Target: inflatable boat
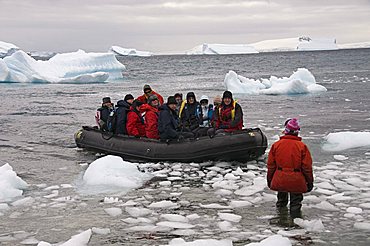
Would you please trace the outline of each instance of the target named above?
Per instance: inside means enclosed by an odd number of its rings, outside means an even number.
[[[217,161],[234,161],[245,162],[256,159],[264,154],[268,145],[266,137],[259,128],[247,129],[232,133],[224,133],[218,134],[211,138],[207,136],[194,139],[171,140],[164,141],[145,138],[136,138],[131,136],[121,135],[114,135],[108,132],[104,132],[92,127],[85,126],[75,134],[75,140],[78,147],[103,153],[111,154],[120,156],[128,160],[134,160],[155,162],[164,161],[189,162]]]

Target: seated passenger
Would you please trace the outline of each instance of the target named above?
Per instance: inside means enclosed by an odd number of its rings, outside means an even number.
[[[141,114],[140,111],[140,106],[144,104],[136,99],[133,103],[127,116],[127,124],[126,126],[128,135],[131,136],[140,137],[144,137],[146,136],[145,131],[144,119]]]
[[[216,124],[215,126],[216,130],[216,134],[223,131],[226,132],[232,132],[238,130],[242,130],[243,124],[243,114],[241,106],[234,100],[233,99],[232,94],[230,91],[226,91],[223,93],[222,102],[221,104],[218,108],[214,113],[215,113]]]
[[[144,120],[146,137],[148,138],[155,139],[159,139],[158,126],[158,122],[159,112],[158,108],[160,105],[159,106],[159,101],[157,96],[153,94],[148,99],[148,104],[143,104],[140,108],[141,111],[146,113],[145,114]]]
[[[112,131],[112,124],[108,124],[108,118],[114,114],[114,106],[111,102],[111,101],[110,97],[104,97],[102,100],[102,105],[101,107],[97,109],[95,117],[96,122],[100,130],[105,131]]]
[[[148,103],[147,98],[148,100],[149,96],[154,94],[158,97],[160,105],[162,105],[164,103],[164,99],[163,98],[160,94],[156,92],[151,89],[150,85],[144,85],[143,89],[144,93],[144,94],[138,97],[137,100],[141,101],[143,103]]]
[[[183,101],[183,97],[182,93],[176,93],[174,96],[177,103],[176,111],[179,116],[179,111],[181,107]]]
[[[160,139],[166,140],[169,139],[177,139],[184,138],[193,137],[193,134],[188,132],[180,134],[179,129],[179,119],[175,111],[177,103],[173,95],[167,98],[167,103],[163,105],[159,108],[160,112],[159,111],[158,128]]]
[[[179,114],[180,119],[183,130],[184,131],[194,131],[198,128],[202,121],[201,118],[201,109],[200,104],[196,100],[195,94],[193,92],[189,92],[186,97],[186,100],[182,102],[182,103]]]
[[[222,102],[222,99],[220,95],[216,95],[213,100],[213,112],[210,124],[212,125],[210,126],[214,128],[216,124],[216,120],[217,121],[215,112],[219,110],[218,109]]]
[[[212,119],[213,115],[213,105],[208,103],[209,100],[207,96],[203,95],[200,100],[201,110],[202,120],[202,124],[201,122],[200,127],[210,127],[210,123]]]
[[[116,128],[115,133],[117,134],[121,134],[128,135],[127,132],[126,126],[127,120],[127,115],[134,100],[134,98],[131,94],[127,94],[124,98],[124,100],[120,100],[117,102],[116,109]]]

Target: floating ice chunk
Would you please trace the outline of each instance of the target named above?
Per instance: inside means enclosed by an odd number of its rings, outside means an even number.
[[[23,51],[20,50],[11,55],[0,60],[0,74],[5,74],[6,76],[1,77],[2,81],[13,82],[30,82],[67,83],[76,83],[105,82],[108,78],[111,80],[122,79],[122,70],[126,69],[121,63],[117,61],[114,55],[109,53],[87,53],[81,50],[70,53],[58,54],[46,61],[36,60]]]
[[[325,182],[316,183],[315,186],[319,188],[332,190],[336,190],[336,187],[328,182],[327,181]]]
[[[8,210],[9,209],[9,205],[6,203],[0,203],[0,211],[3,210]]]
[[[139,226],[135,226],[124,229],[124,230],[133,231],[135,232],[136,231],[153,232],[157,231],[158,230],[158,226],[152,225],[143,225]]]
[[[335,133],[329,133],[324,139],[324,144],[322,147],[323,150],[328,151],[340,151],[353,148],[368,146],[370,145],[370,132],[339,132]]]
[[[335,191],[319,188],[318,188],[314,190],[316,191],[314,192],[320,193],[326,195],[333,195],[337,193]]]
[[[328,90],[326,88],[320,85],[316,84],[316,81],[313,75],[306,68],[300,68],[295,72],[288,78],[279,78],[272,76],[268,79],[263,79],[259,80],[249,79],[242,76],[238,75],[233,71],[229,71],[225,76],[224,83],[226,89],[234,93],[249,94],[268,94],[272,95],[281,94],[300,94],[311,93],[324,92]]]
[[[148,206],[150,208],[154,208],[171,209],[177,208],[180,206],[176,203],[174,203],[171,201],[163,200],[165,201],[155,202],[153,203]]]
[[[191,215],[187,215],[186,218],[188,218],[190,220],[195,220],[200,218],[201,217],[197,214],[189,214]]]
[[[236,195],[245,196],[249,196],[254,195],[254,194],[264,190],[267,185],[266,186],[266,182],[265,178],[261,177],[254,178],[253,185],[251,186],[244,187],[234,192]]]
[[[31,197],[26,197],[21,199],[20,199],[11,203],[12,206],[29,206],[36,201],[35,200],[35,199]]]
[[[230,207],[234,208],[238,208],[252,206],[252,203],[248,201],[247,201],[231,200],[229,204],[230,206]]]
[[[145,208],[133,207],[126,207],[125,210],[127,213],[134,217],[139,217],[146,216],[152,214],[153,211],[149,209]]]
[[[122,210],[119,208],[107,208],[103,210],[105,211],[105,212],[111,216],[114,217],[118,216],[122,214]]]
[[[305,202],[317,203],[321,202],[321,199],[318,197],[314,195],[307,195],[309,196],[305,196],[304,199]]]
[[[290,246],[292,245],[289,239],[280,235],[272,235],[258,243],[250,243],[244,246]]]
[[[18,175],[14,172],[12,167],[7,163],[0,167],[0,202],[5,201],[10,201],[14,198],[23,194],[23,190],[27,188],[28,187],[27,183],[17,176]]]
[[[159,185],[162,186],[171,186],[171,181],[163,181],[159,182]]]
[[[163,226],[172,228],[183,229],[189,229],[195,227],[194,225],[187,223],[172,221],[162,221],[155,224],[158,226]]]
[[[96,234],[102,235],[106,235],[110,233],[110,229],[108,228],[102,228],[92,227],[92,232]]]
[[[91,229],[89,229],[79,234],[72,236],[71,239],[64,243],[60,244],[57,245],[62,246],[87,246],[89,241],[91,237],[92,232]],[[52,245],[46,242],[40,241],[37,246],[52,246]]]
[[[370,202],[368,203],[363,203],[359,204],[359,207],[366,208],[366,209],[370,209]]]
[[[199,206],[203,208],[212,209],[228,209],[232,208],[230,206],[226,206],[219,204],[214,203],[208,204],[201,204],[200,202]]]
[[[354,224],[354,228],[362,230],[370,231],[370,223],[366,222],[357,222]]]
[[[330,203],[326,201],[322,201],[321,203],[311,206],[322,210],[331,211],[339,211],[339,209]]]
[[[219,227],[221,231],[237,231],[237,228],[234,227],[231,223],[232,222],[226,221],[221,221],[223,222],[218,222],[218,227]]]
[[[196,233],[196,231],[192,229],[178,229],[173,231],[172,230],[171,234],[179,236],[188,236],[195,235]]]
[[[137,164],[123,161],[121,157],[109,155],[98,159],[91,163],[86,171],[83,176],[84,185],[81,187],[81,191],[89,194],[92,193],[107,193],[118,192],[121,194],[140,187],[147,181],[153,177],[150,174],[141,172],[138,169]]]
[[[177,238],[171,240],[168,245],[161,245],[164,246],[231,246],[233,245],[231,240],[226,239],[222,240],[208,239],[201,239],[190,242],[187,242],[181,238]]]
[[[224,220],[237,223],[242,219],[242,216],[230,213],[218,213],[219,218],[222,220]]]
[[[334,155],[334,157],[333,155],[334,159],[341,161],[346,160],[349,158],[343,155]]]
[[[295,237],[300,236],[306,234],[306,231],[303,229],[294,229],[292,230],[279,230],[277,234],[285,237]]]
[[[360,214],[364,211],[360,208],[354,207],[348,207],[346,210],[347,213],[358,214]]]
[[[163,214],[159,217],[169,221],[180,222],[186,223],[189,222],[189,218],[186,217],[181,215],[175,214]]]
[[[335,194],[328,197],[326,198],[329,200],[341,201],[352,200],[353,198],[348,196],[344,196],[344,193],[337,193],[339,194]]]
[[[303,228],[307,231],[314,232],[321,232],[325,229],[323,224],[322,223],[321,219],[314,220],[308,221],[310,220],[304,220],[300,218],[295,218],[294,221],[294,223]]]
[[[122,202],[121,199],[120,201],[118,197],[113,198],[115,197],[105,197],[104,199],[104,203],[110,204],[111,203],[115,203]]]
[[[215,194],[222,196],[229,196],[233,194],[233,192],[229,190],[224,189],[220,189],[216,191]]]

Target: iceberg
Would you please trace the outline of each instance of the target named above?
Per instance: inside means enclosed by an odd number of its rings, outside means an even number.
[[[11,167],[8,163],[0,167],[0,203],[5,202],[13,200],[12,199],[22,195],[23,194],[23,190],[27,188],[28,184],[19,177],[17,176],[16,172],[14,172],[12,167]]]
[[[205,43],[201,45],[199,45],[186,52],[187,55],[216,55],[235,54],[251,54],[258,53],[258,51],[253,47],[249,45],[241,44],[209,44]]]
[[[370,42],[362,42],[358,43],[352,43],[342,44],[338,44],[339,48],[342,49],[353,49],[366,48],[370,48]]]
[[[2,58],[8,56],[12,54],[18,50],[19,50],[19,48],[13,44],[4,42],[2,41],[0,41],[0,58]]]
[[[25,83],[29,82],[48,83],[81,83],[102,82],[115,80],[122,79],[122,71],[126,67],[118,61],[112,53],[87,53],[81,49],[76,52],[58,54],[46,61],[36,60],[20,49],[10,56],[0,59],[0,82],[16,82]]]
[[[113,53],[117,55],[128,56],[133,56],[148,57],[153,55],[151,52],[147,51],[139,51],[135,49],[131,48],[124,48],[117,46],[112,46],[109,50],[109,52]]]
[[[370,146],[370,132],[353,132],[347,131],[349,132],[343,132],[329,133],[324,139],[324,143],[322,147],[323,151],[341,151],[353,148],[363,147]]]
[[[270,79],[265,79],[257,80],[251,79],[238,75],[234,71],[230,71],[225,75],[224,84],[227,90],[237,94],[245,94],[254,95],[263,94],[270,95],[293,94],[299,94],[316,93],[328,91],[324,86],[317,84],[315,79],[311,72],[307,69],[303,68],[297,68],[299,69],[289,77],[278,78],[274,76],[271,76]]]
[[[259,52],[265,52],[286,51],[306,51],[329,50],[337,50],[339,49],[335,38],[312,38],[305,36],[300,37],[292,38],[270,40],[266,40],[250,44],[252,46]]]

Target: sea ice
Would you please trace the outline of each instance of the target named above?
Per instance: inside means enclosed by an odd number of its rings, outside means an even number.
[[[92,232],[91,229],[89,229],[85,231],[71,237],[71,239],[61,244],[57,244],[60,246],[87,246],[89,241],[91,237]],[[46,242],[40,241],[37,246],[52,246],[52,244]]]
[[[346,160],[349,158],[343,155],[334,155],[334,157],[333,155],[334,159],[341,161]]]
[[[248,45],[242,44],[209,44],[205,43],[201,45],[199,45],[186,52],[187,55],[215,55],[234,54],[242,54],[259,53],[253,47]]]
[[[187,223],[172,221],[162,221],[155,224],[158,226],[163,226],[172,228],[181,229],[189,229],[195,227],[194,225]]]
[[[311,72],[304,68],[300,68],[295,72],[288,78],[279,78],[272,76],[268,79],[257,80],[246,78],[237,74],[233,71],[229,71],[225,76],[224,83],[226,89],[234,93],[241,94],[249,94],[253,95],[264,94],[274,95],[285,94],[301,94],[323,92],[328,90],[324,87],[317,84],[315,79]]]
[[[348,207],[346,210],[347,213],[358,214],[360,214],[364,211],[360,208],[354,207]]]
[[[125,48],[117,46],[112,46],[108,51],[118,55],[127,56],[135,56],[146,57],[154,55],[150,52],[146,51],[139,51],[135,49],[131,48]]]
[[[189,218],[186,217],[181,215],[175,214],[164,214],[160,215],[160,218],[162,218],[168,221],[180,222],[187,223],[189,222]]]
[[[250,243],[244,246],[290,246],[292,245],[289,239],[280,235],[272,235],[258,243]]]
[[[370,223],[366,222],[357,222],[354,224],[354,228],[362,230],[370,231]]]
[[[321,232],[325,229],[323,224],[322,223],[321,219],[314,220],[308,221],[310,220],[304,220],[300,218],[295,218],[294,221],[294,223],[303,228],[307,231],[314,232]]]
[[[79,83],[102,82],[106,81],[107,79],[112,80],[122,79],[122,72],[125,68],[125,66],[118,62],[113,54],[109,53],[87,53],[81,50],[77,51],[77,52],[58,54],[46,61],[36,60],[23,51],[19,50],[10,56],[0,59],[0,81],[13,82],[20,82],[22,83],[29,82],[63,83]]]
[[[149,215],[153,213],[153,211],[149,209],[140,207],[126,207],[125,210],[127,213],[134,217],[140,217]]]
[[[225,239],[221,240],[209,239],[201,239],[190,242],[187,242],[181,238],[175,238],[170,241],[168,245],[161,245],[164,246],[231,246],[233,245],[231,240]]]
[[[370,132],[337,132],[335,133],[329,133],[324,139],[324,143],[322,147],[323,150],[328,151],[342,151],[348,149],[360,147],[369,146],[370,144]]]
[[[18,175],[14,172],[12,167],[7,163],[0,167],[0,202],[5,202],[10,201],[16,197],[20,196],[23,194],[23,190],[27,188],[28,187],[27,183],[17,176]]]
[[[105,212],[111,216],[114,217],[118,216],[122,214],[122,210],[120,208],[116,208],[114,207],[112,208],[108,208],[104,209]]]
[[[139,171],[136,164],[125,161],[123,161],[121,157],[109,155],[98,159],[91,163],[88,168],[83,175],[83,179],[84,183],[82,189],[83,192],[88,193],[117,192],[121,194],[140,187],[147,181],[152,178],[152,175],[145,173]]]
[[[237,223],[242,219],[242,216],[230,213],[223,213],[219,212],[218,215],[221,220],[224,220]]]
[[[311,206],[322,210],[331,211],[339,211],[339,209],[330,203],[326,201],[323,201],[318,204]]]
[[[150,208],[156,208],[169,209],[173,209],[179,207],[179,206],[177,203],[173,203],[172,201],[163,200],[165,201],[155,202],[153,203],[148,206]]]

